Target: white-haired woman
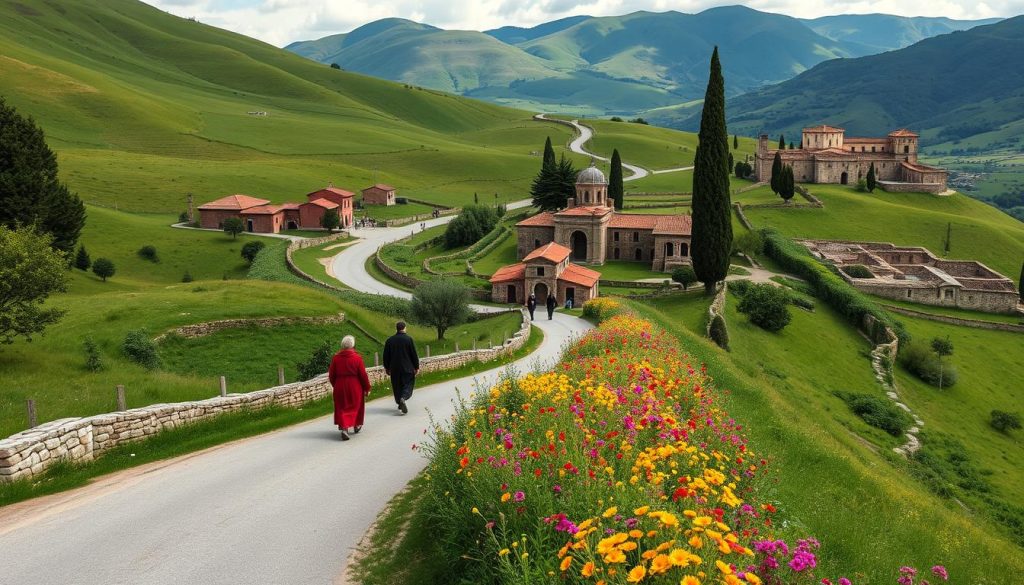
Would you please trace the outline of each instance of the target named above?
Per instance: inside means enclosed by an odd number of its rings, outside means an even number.
[[[334,413],[334,422],[341,431],[342,440],[350,440],[349,429],[358,434],[363,425],[366,397],[371,390],[363,358],[354,350],[355,342],[354,336],[348,335],[341,340],[341,349],[333,358],[328,371],[328,377],[333,389]]]

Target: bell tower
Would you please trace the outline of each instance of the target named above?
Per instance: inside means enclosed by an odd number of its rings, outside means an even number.
[[[607,181],[603,173],[596,166],[592,158],[590,167],[581,171],[578,175],[575,187],[575,202],[577,206],[598,207],[609,207],[607,196]]]

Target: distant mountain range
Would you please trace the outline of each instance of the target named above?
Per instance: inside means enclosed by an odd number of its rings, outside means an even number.
[[[788,79],[826,60],[862,56],[904,47],[923,38],[992,22],[988,21],[958,21],[942,18],[909,18],[884,15],[849,15],[802,20],[734,5],[706,10],[697,14],[637,12],[619,17],[574,16],[529,28],[505,27],[483,32],[450,31],[402,19],[384,19],[359,27],[351,32],[287,45],[287,50],[324,63],[335,63],[345,69],[401,82],[528,108],[596,115],[622,114],[631,115],[659,108],[671,108],[703,97],[708,59],[713,46],[719,46],[730,97]]]
[[[1024,15],[991,24],[923,40],[904,49],[853,59],[840,59],[822,63],[788,81],[731,99],[726,106],[730,131],[748,135],[759,133],[796,135],[802,126],[824,123],[843,127],[852,135],[879,135],[898,127],[909,127],[921,133],[925,144],[935,145],[985,135],[979,143],[991,146],[1024,133]],[[699,125],[699,110],[672,125],[685,129],[696,129]]]

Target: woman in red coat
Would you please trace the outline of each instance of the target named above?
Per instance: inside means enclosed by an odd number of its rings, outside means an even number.
[[[328,377],[333,389],[334,413],[334,422],[342,432],[342,440],[349,440],[348,429],[352,428],[354,433],[359,433],[363,424],[366,397],[371,389],[363,359],[354,349],[355,341],[353,336],[345,336],[341,342],[341,349],[333,358],[328,371]]]

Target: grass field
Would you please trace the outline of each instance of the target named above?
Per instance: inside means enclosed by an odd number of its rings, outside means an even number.
[[[1014,279],[1019,273],[1021,260],[1024,256],[1024,224],[989,206],[961,194],[943,197],[917,193],[888,193],[876,190],[874,194],[859,193],[854,188],[835,185],[809,185],[810,190],[825,203],[824,209],[753,209],[746,211],[747,218],[757,227],[773,226],[787,236],[889,242],[902,245],[922,246],[941,256],[948,225],[952,228],[950,258],[977,260]],[[754,198],[767,186],[742,195]]]
[[[858,582],[894,582],[896,568],[903,565],[929,566],[943,563],[963,583],[999,583],[999,575],[1024,570],[1020,549],[993,531],[999,530],[947,500],[936,498],[924,485],[909,478],[905,462],[869,441],[878,440],[882,444],[892,440],[851,415],[845,405],[829,393],[834,389],[882,393],[872,377],[866,354],[869,345],[821,303],[814,314],[792,309],[794,320],[781,334],[770,334],[750,326],[735,311],[735,299],[729,299],[727,313],[733,351],[725,353],[695,334],[670,306],[662,310],[634,303],[642,312],[676,334],[698,362],[706,364],[718,387],[730,391],[729,412],[744,423],[747,433],[774,470],[773,496],[786,514],[786,532],[795,536],[814,535],[822,541],[822,554],[817,557],[821,573],[858,575]]]
[[[642,124],[604,120],[587,119],[580,122],[595,129],[595,135],[585,147],[589,150],[603,156],[610,157],[614,149],[618,149],[625,161],[653,170],[692,166],[697,144],[696,134],[683,133],[665,128],[646,126]],[[739,139],[739,149],[733,150],[730,136],[730,150],[736,160],[742,160],[746,154],[753,156],[756,148],[756,140],[744,137]]]
[[[435,208],[431,206],[413,202],[403,204],[398,204],[390,206],[374,205],[369,205],[360,210],[356,210],[355,217],[357,220],[363,218],[382,220],[392,220],[406,218],[418,215],[430,214]]]

